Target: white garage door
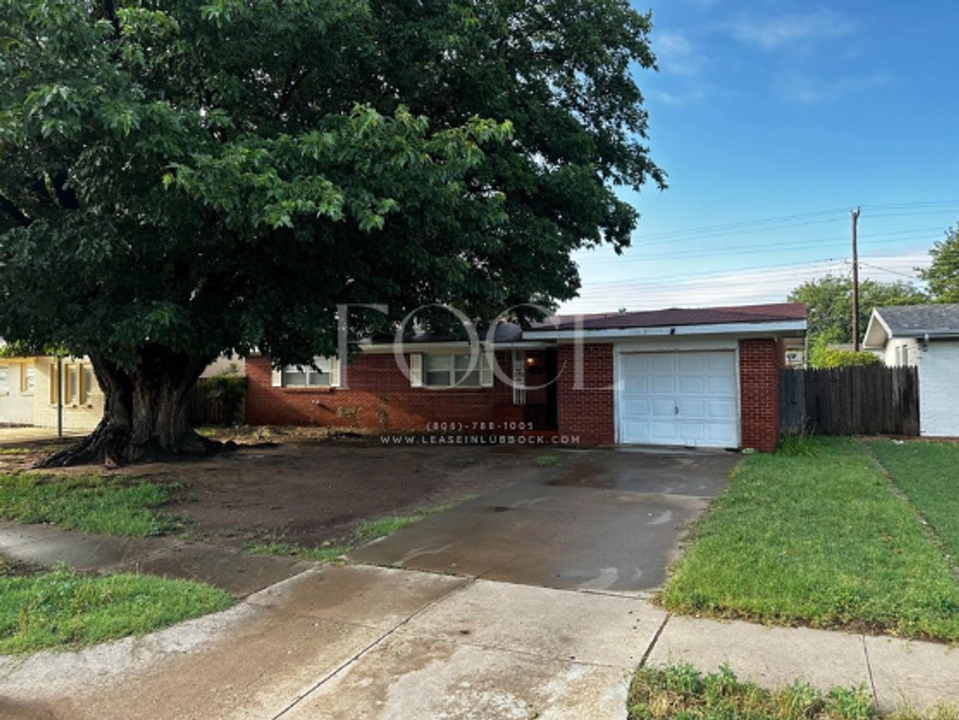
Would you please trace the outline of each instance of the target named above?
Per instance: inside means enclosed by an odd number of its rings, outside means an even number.
[[[618,413],[620,442],[625,443],[733,448],[739,445],[736,358],[734,351],[716,351],[712,352],[626,353],[621,355]]]

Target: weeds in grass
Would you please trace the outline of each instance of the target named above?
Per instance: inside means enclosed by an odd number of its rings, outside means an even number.
[[[195,582],[143,575],[121,574],[103,577],[86,576],[60,566],[51,571],[17,576],[0,576],[0,653],[27,653],[49,648],[71,648],[151,632],[178,622],[228,608],[233,600],[221,590]]]
[[[740,681],[727,666],[722,666],[715,673],[703,674],[687,663],[663,666],[639,668],[634,675],[628,696],[628,720],[656,720],[668,718],[687,720],[807,720],[864,720],[880,717],[872,701],[872,695],[864,684],[854,687],[836,687],[824,692],[800,681],[772,690],[766,690],[751,683]],[[956,706],[938,704],[924,712],[905,706],[884,717],[888,720],[959,720]]]
[[[35,449],[20,447],[2,447],[0,450],[0,456],[11,456],[28,455],[36,451]]]
[[[536,456],[534,461],[535,465],[542,468],[559,466],[561,459],[558,455],[547,454]]]
[[[771,717],[786,720],[864,720],[875,716],[870,694],[863,685],[853,689],[837,688],[825,694],[808,685],[798,682],[774,691],[767,691],[753,684],[740,681],[728,667],[724,666],[714,673],[704,675],[687,663],[669,666],[640,668],[634,675],[628,701],[629,720],[657,720],[661,718],[681,718],[687,720],[766,720]]]
[[[357,525],[349,537],[327,542],[313,548],[308,548],[284,541],[282,535],[274,534],[245,546],[248,553],[269,555],[296,556],[306,559],[324,562],[336,560],[358,546],[389,535],[416,524],[426,518],[446,511],[457,504],[471,498],[467,497],[457,501],[420,509],[405,515],[390,516],[363,522]]]
[[[0,475],[0,518],[22,522],[53,524],[65,528],[110,535],[144,537],[164,534],[178,528],[182,522],[173,516],[157,512],[158,508],[173,501],[182,488],[176,484],[107,479],[97,476],[63,478],[24,473]]]
[[[787,457],[799,457],[817,455],[819,446],[816,444],[815,438],[803,432],[798,432],[781,436],[777,449],[777,453]]]

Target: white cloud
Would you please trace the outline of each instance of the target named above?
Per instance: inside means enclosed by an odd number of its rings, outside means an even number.
[[[706,96],[705,90],[699,87],[695,87],[686,92],[670,92],[658,90],[651,91],[650,96],[654,99],[666,105],[673,107],[683,107],[701,100]]]
[[[838,101],[848,96],[860,93],[886,85],[891,81],[891,77],[882,73],[876,73],[868,76],[825,79],[799,73],[790,73],[777,77],[777,86],[781,94],[788,99],[798,103],[808,105]]]
[[[843,37],[855,32],[856,26],[852,21],[838,12],[824,8],[820,8],[812,12],[782,15],[762,18],[746,15],[722,24],[722,28],[737,40],[769,51]]]
[[[680,279],[668,284],[660,280],[617,281],[583,286],[579,297],[563,304],[560,313],[612,312],[623,306],[632,311],[653,310],[674,307],[711,307],[785,302],[788,294],[796,287],[806,281],[820,278],[828,274],[845,274],[849,272],[849,262],[833,260],[781,267],[751,270],[732,270],[703,277]],[[927,252],[890,256],[868,256],[861,259],[860,278],[886,282],[905,281],[915,278],[915,267],[928,267],[929,257]]]
[[[665,31],[653,36],[653,48],[656,55],[658,64],[662,72],[688,76],[698,76],[708,63],[708,58],[699,52],[692,42],[686,36],[674,31]]]

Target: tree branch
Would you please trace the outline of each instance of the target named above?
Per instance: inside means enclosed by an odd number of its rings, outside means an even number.
[[[292,98],[300,84],[310,75],[311,69],[308,68],[302,72],[294,79],[290,73],[287,77],[284,89],[281,95],[277,110],[275,114],[275,119],[280,120],[287,109]]]
[[[66,171],[59,171],[52,179],[52,185],[58,201],[62,208],[71,210],[80,209],[79,201],[74,191],[65,187],[68,176]]]
[[[18,224],[23,227],[29,227],[33,220],[19,209],[15,204],[0,193],[0,210],[10,217]]]

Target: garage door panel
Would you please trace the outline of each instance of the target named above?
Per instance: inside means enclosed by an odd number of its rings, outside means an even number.
[[[707,403],[706,417],[716,420],[725,419],[734,420],[736,407],[734,402],[714,402]]]
[[[660,444],[674,444],[679,437],[679,426],[673,422],[663,422],[657,421],[650,424],[652,438],[652,442]]]
[[[677,404],[679,411],[677,414],[681,421],[690,420],[697,420],[705,418],[707,413],[707,403],[702,400],[691,400],[681,399]]]
[[[702,354],[687,353],[677,356],[676,366],[679,371],[684,372],[689,372],[702,373],[705,368],[706,362]]]
[[[699,396],[703,395],[706,390],[707,384],[707,378],[700,376],[684,376],[677,377],[677,392],[682,395],[691,394]]]
[[[675,355],[663,353],[664,354],[652,354],[648,355],[648,360],[647,371],[654,373],[675,373],[677,361]]]
[[[717,352],[713,353],[705,353],[706,361],[706,370],[731,374],[735,374],[736,370],[736,365],[735,354],[731,352]]]
[[[672,399],[667,400],[659,399],[653,399],[651,403],[651,416],[655,418],[673,418],[676,414],[675,405]]]
[[[735,377],[728,377],[714,375],[706,378],[706,386],[707,392],[711,395],[735,396],[736,390],[736,384]]]
[[[623,356],[623,361],[622,366],[625,374],[628,374],[634,371],[639,372],[645,372],[648,368],[648,356],[643,354],[629,354]]]
[[[667,394],[671,395],[675,393],[677,382],[677,378],[673,376],[654,375],[649,378],[649,389],[651,393],[658,394]]]
[[[735,353],[731,351],[709,351],[711,352],[625,353],[620,356],[618,385],[621,389],[618,399],[619,438],[621,442],[716,447],[735,447],[739,444],[738,371]]]

